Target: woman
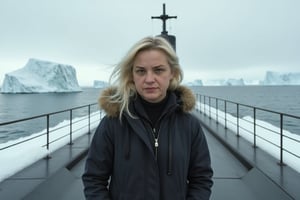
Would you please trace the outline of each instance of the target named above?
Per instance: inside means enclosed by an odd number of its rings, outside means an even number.
[[[168,42],[161,37],[146,37],[135,44],[115,69],[111,78],[115,80],[114,85],[104,90],[101,95],[99,101],[100,107],[106,112],[106,116],[102,119],[96,131],[87,157],[85,171],[82,177],[86,199],[113,199],[126,199],[130,200],[141,199],[169,200],[184,199],[209,199],[211,192],[213,171],[212,171],[208,146],[198,119],[188,112],[194,108],[195,98],[193,94],[188,88],[179,85],[182,79],[182,73],[176,53]]]

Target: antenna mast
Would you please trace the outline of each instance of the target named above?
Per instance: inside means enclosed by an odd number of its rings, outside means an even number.
[[[163,23],[162,27],[162,31],[160,36],[168,40],[173,47],[175,51],[176,49],[176,37],[173,35],[168,35],[168,33],[166,29],[166,22],[168,19],[175,18],[176,20],[177,16],[170,16],[166,14],[165,2],[163,5],[163,14],[159,16],[153,16],[150,18],[155,19],[161,19]]]
[[[168,35],[168,32],[166,30],[166,22],[168,19],[175,18],[176,20],[177,16],[170,16],[166,14],[165,3],[163,5],[163,14],[159,16],[153,16],[150,18],[155,19],[161,19],[163,23],[162,29],[163,29],[161,33],[163,35]]]

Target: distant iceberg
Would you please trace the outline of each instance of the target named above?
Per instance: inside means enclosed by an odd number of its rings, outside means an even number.
[[[94,80],[93,87],[96,88],[104,88],[108,86],[108,83],[104,81],[98,80]]]
[[[240,79],[235,79],[231,78],[229,79],[219,79],[211,80],[213,79],[203,81],[200,79],[196,79],[196,80],[184,82],[185,85],[190,86],[244,86],[245,84],[244,80],[242,78]]]
[[[235,79],[232,78],[228,79],[223,79],[209,80],[205,81],[204,84],[206,86],[244,86],[245,84],[244,80],[242,78],[240,79]]]
[[[262,85],[300,85],[300,73],[282,73],[271,71],[267,71],[265,76],[264,80],[259,83]]]
[[[224,85],[233,86],[244,86],[245,84],[243,79],[242,78],[240,79],[229,79],[226,81],[225,81]]]
[[[261,81],[262,80],[256,79],[252,79],[254,80],[244,80],[245,85],[254,85],[252,86],[256,85],[259,85]]]
[[[73,66],[46,61],[35,59],[29,59],[26,65],[22,68],[12,72],[6,74],[2,86],[1,93],[36,93],[59,92],[78,92],[82,91],[78,83],[76,75],[76,71]]]
[[[203,86],[203,84],[202,80],[198,79],[197,80],[186,82],[185,85],[190,86]]]

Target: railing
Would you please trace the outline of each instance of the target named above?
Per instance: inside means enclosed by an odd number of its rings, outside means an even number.
[[[206,95],[196,94],[197,100],[199,103],[197,109],[202,112],[210,118],[214,118],[217,123],[223,123],[226,129],[230,129],[235,132],[237,137],[241,136],[252,142],[254,149],[258,146],[263,147],[268,146],[267,151],[273,149],[271,153],[277,152],[275,156],[279,159],[279,164],[283,165],[290,160],[296,160],[300,161],[300,135],[299,131],[300,117],[293,115],[256,107]],[[92,124],[95,128],[102,117],[103,112],[98,110],[97,103],[94,103],[60,111],[12,121],[0,123],[0,128],[11,125],[17,126],[18,123],[25,122],[31,122],[37,119],[43,120],[45,123],[44,131],[27,137],[10,142],[5,145],[0,144],[0,151],[15,147],[42,137],[44,141],[41,146],[49,150],[51,145],[69,136],[68,144],[73,145],[73,137],[76,132],[85,129],[86,133],[90,133]],[[67,114],[69,121],[61,125],[51,126],[51,118],[62,113]],[[84,115],[84,117],[74,117],[74,112],[81,110],[81,116]],[[287,131],[290,127],[299,129],[292,129],[296,131]],[[85,110],[85,114],[82,114],[83,110]]]
[[[43,138],[44,142],[41,146],[46,148],[49,151],[51,144],[60,141],[65,138],[69,136],[69,140],[68,144],[71,145],[73,144],[73,137],[76,132],[82,131],[82,130],[88,134],[91,133],[91,126],[96,127],[102,117],[103,113],[102,111],[98,109],[97,103],[93,103],[95,104],[90,104],[72,108],[55,112],[40,115],[26,118],[17,120],[0,123],[0,127],[3,128],[10,125],[17,126],[18,123],[29,122],[39,119],[39,125],[42,124],[41,120],[45,122],[45,126],[41,132],[24,137],[24,139],[19,139],[8,142],[7,141],[7,145],[1,145],[0,151],[15,147],[22,144],[38,139]],[[61,119],[64,120],[69,120],[62,123],[51,128],[50,126],[51,122],[51,117],[54,117],[60,114],[66,114],[69,116],[68,119]],[[80,112],[81,114],[76,116],[73,114],[76,112]]]
[[[200,94],[196,94],[197,102],[198,102],[197,109],[210,118],[216,119],[216,123],[222,123],[226,129],[230,129],[235,132],[237,137],[243,137],[252,143],[254,148],[260,147],[272,154],[276,153],[275,157],[279,159],[279,164],[283,165],[286,163],[294,163],[294,165],[299,165],[300,159],[300,117],[293,115],[248,105],[235,102],[223,99]]]

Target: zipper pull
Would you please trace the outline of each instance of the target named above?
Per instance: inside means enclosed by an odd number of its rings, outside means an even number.
[[[155,155],[155,160],[157,160],[158,152],[158,145],[159,147],[158,140],[158,135],[156,138],[156,129],[154,128],[152,129],[153,133],[154,141],[155,153],[154,151]]]
[[[154,146],[157,148],[159,146],[158,143],[158,138],[153,139],[155,140],[155,142]]]

